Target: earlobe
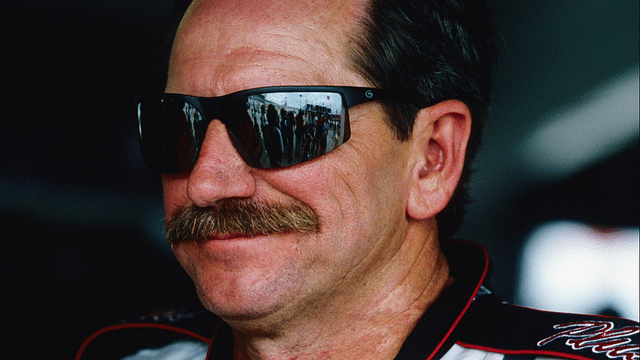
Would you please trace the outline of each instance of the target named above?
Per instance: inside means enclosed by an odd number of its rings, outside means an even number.
[[[412,148],[414,159],[414,167],[407,206],[407,214],[418,221],[433,217],[447,205],[457,185],[461,175],[471,126],[471,116],[468,107],[459,100],[449,100],[421,110],[417,115],[412,134]]]

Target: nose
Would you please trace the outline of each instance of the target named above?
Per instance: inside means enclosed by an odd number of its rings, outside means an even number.
[[[256,183],[252,170],[242,159],[232,143],[225,126],[219,120],[214,120],[209,125],[197,161],[188,177],[187,194],[194,205],[201,207],[212,206],[219,200],[226,198],[249,198],[255,193]]]

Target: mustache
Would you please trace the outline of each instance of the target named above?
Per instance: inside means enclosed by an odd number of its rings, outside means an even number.
[[[220,199],[215,206],[208,207],[186,206],[177,211],[172,218],[165,221],[165,230],[168,241],[172,247],[180,243],[189,241],[198,243],[202,243],[212,236],[217,235],[236,235],[249,237],[260,235],[291,232],[308,233],[318,232],[320,227],[317,214],[308,206],[300,202],[289,204],[271,204],[259,201],[244,199],[231,199]]]

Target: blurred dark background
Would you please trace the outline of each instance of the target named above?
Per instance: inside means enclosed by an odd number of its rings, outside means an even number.
[[[161,308],[178,308],[197,303],[192,285],[172,256],[162,234],[162,202],[158,176],[144,168],[138,153],[133,97],[156,86],[156,63],[166,39],[164,35],[172,4],[170,0],[53,1],[27,0],[1,4],[2,44],[2,135],[0,145],[0,238],[2,242],[2,314],[6,354],[22,354],[18,358],[71,359],[83,339],[99,327]],[[515,302],[520,269],[519,261],[524,242],[538,226],[560,220],[600,229],[635,229],[634,258],[620,277],[633,277],[637,273],[638,183],[638,4],[637,0],[525,1],[494,0],[496,20],[505,45],[497,71],[494,104],[473,180],[473,203],[459,237],[478,241],[488,249],[494,264],[493,287],[507,300]],[[620,309],[608,308],[601,312],[624,315]],[[596,291],[607,292],[607,287],[598,285]],[[637,280],[635,295],[637,317]]]

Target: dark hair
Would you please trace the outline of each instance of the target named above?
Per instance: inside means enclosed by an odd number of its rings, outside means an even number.
[[[384,103],[388,125],[394,130],[398,139],[406,140],[410,137],[415,117],[420,109],[448,99],[462,100],[470,109],[473,121],[461,180],[448,205],[437,216],[440,240],[452,236],[459,228],[464,217],[465,205],[469,202],[467,189],[471,171],[470,165],[480,144],[481,133],[489,102],[492,85],[492,72],[496,48],[489,13],[484,0],[370,0],[368,11],[361,21],[361,31],[353,35],[352,61],[355,69],[374,86],[392,90],[403,95],[407,101],[390,101]],[[172,16],[174,20],[172,40],[178,24],[192,0],[176,0]],[[166,61],[164,74],[166,80]]]
[[[448,205],[436,216],[441,240],[451,236],[460,228],[468,199],[468,181],[471,173],[470,164],[474,157],[480,142],[481,133],[489,102],[492,85],[492,73],[496,48],[488,8],[483,0],[444,0],[440,1],[406,0],[397,1],[383,0],[371,0],[367,15],[361,20],[361,32],[353,35],[352,61],[356,70],[376,87],[392,90],[402,95],[407,101],[385,102],[386,120],[401,141],[410,137],[415,118],[420,109],[448,99],[459,99],[469,107],[472,117],[472,127],[461,180]]]

